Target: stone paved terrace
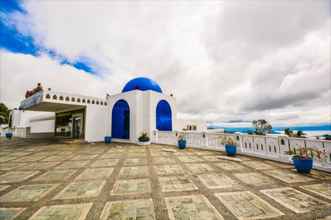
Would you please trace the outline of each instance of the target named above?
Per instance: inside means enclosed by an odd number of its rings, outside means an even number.
[[[294,172],[290,165],[249,157],[237,156],[241,161],[230,160],[219,152],[188,149],[180,150],[173,147],[160,145],[142,146],[127,144],[49,144],[37,144],[32,142],[27,144],[12,144],[0,143],[0,220],[18,219],[43,220],[82,220],[86,219],[117,220],[194,220],[249,219],[331,219],[331,174],[315,171],[306,176]],[[175,152],[168,152],[163,149],[170,149]]]

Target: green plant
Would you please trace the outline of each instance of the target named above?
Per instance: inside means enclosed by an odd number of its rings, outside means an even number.
[[[145,132],[143,133],[142,134],[138,139],[140,142],[147,142],[151,139],[147,136],[149,135]]]
[[[224,136],[222,139],[221,143],[224,145],[226,144],[236,146],[236,144],[234,140],[230,137]]]
[[[4,103],[0,103],[0,125],[2,124],[6,124],[10,121],[9,120],[10,111]]]
[[[304,138],[304,134],[303,131],[299,130],[298,129],[296,136],[296,137],[300,137],[299,138],[301,137]]]
[[[272,133],[272,128],[271,124],[270,124],[264,119],[260,119],[258,120],[254,120],[252,123],[253,127],[255,127],[255,134],[260,135],[264,135],[268,133]]]
[[[288,155],[292,155],[292,159],[303,159],[301,160],[308,159],[313,159],[314,157],[318,157],[316,158],[321,159],[321,156],[322,152],[316,149],[312,148],[300,147],[302,148],[295,148],[291,149],[288,151],[287,152]]]
[[[179,135],[178,137],[178,141],[185,141],[186,140],[184,135]]]
[[[284,133],[290,137],[293,136],[293,132],[294,131],[290,130],[290,128],[285,128],[284,131]]]

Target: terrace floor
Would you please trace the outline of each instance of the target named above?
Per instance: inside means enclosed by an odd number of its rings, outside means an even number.
[[[305,176],[295,172],[290,165],[244,156],[236,156],[240,161],[231,160],[219,152],[192,149],[180,150],[173,147],[159,145],[141,146],[126,144],[44,144],[29,143],[17,145],[0,144],[0,220],[18,219],[43,220],[82,220],[86,219],[117,220],[194,220],[249,219],[331,219],[331,174],[317,171]]]

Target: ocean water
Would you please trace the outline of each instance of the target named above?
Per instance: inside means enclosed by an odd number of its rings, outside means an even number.
[[[331,124],[322,124],[324,125],[319,125],[299,126],[277,127],[273,127],[272,132],[274,134],[283,134],[285,128],[291,128],[289,129],[295,132],[299,130],[303,131],[304,132],[306,136],[318,136],[326,134],[330,134],[331,136]],[[225,132],[234,133],[234,132],[247,133],[250,131],[254,132],[252,131],[256,130],[252,127],[217,127],[213,126],[212,128],[207,131],[216,132],[221,131],[224,129]]]

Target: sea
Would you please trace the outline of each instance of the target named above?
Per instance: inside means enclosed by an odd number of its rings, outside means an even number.
[[[296,132],[299,130],[303,131],[304,135],[308,137],[319,136],[327,134],[331,135],[331,122],[330,124],[316,125],[296,126],[295,126],[273,127],[272,132],[274,134],[283,134],[285,129],[288,128],[293,131]],[[244,133],[248,133],[255,130],[253,127],[221,127],[213,125],[212,127],[208,127],[208,131],[213,132],[218,132],[223,131],[229,133],[233,133],[237,132]]]

